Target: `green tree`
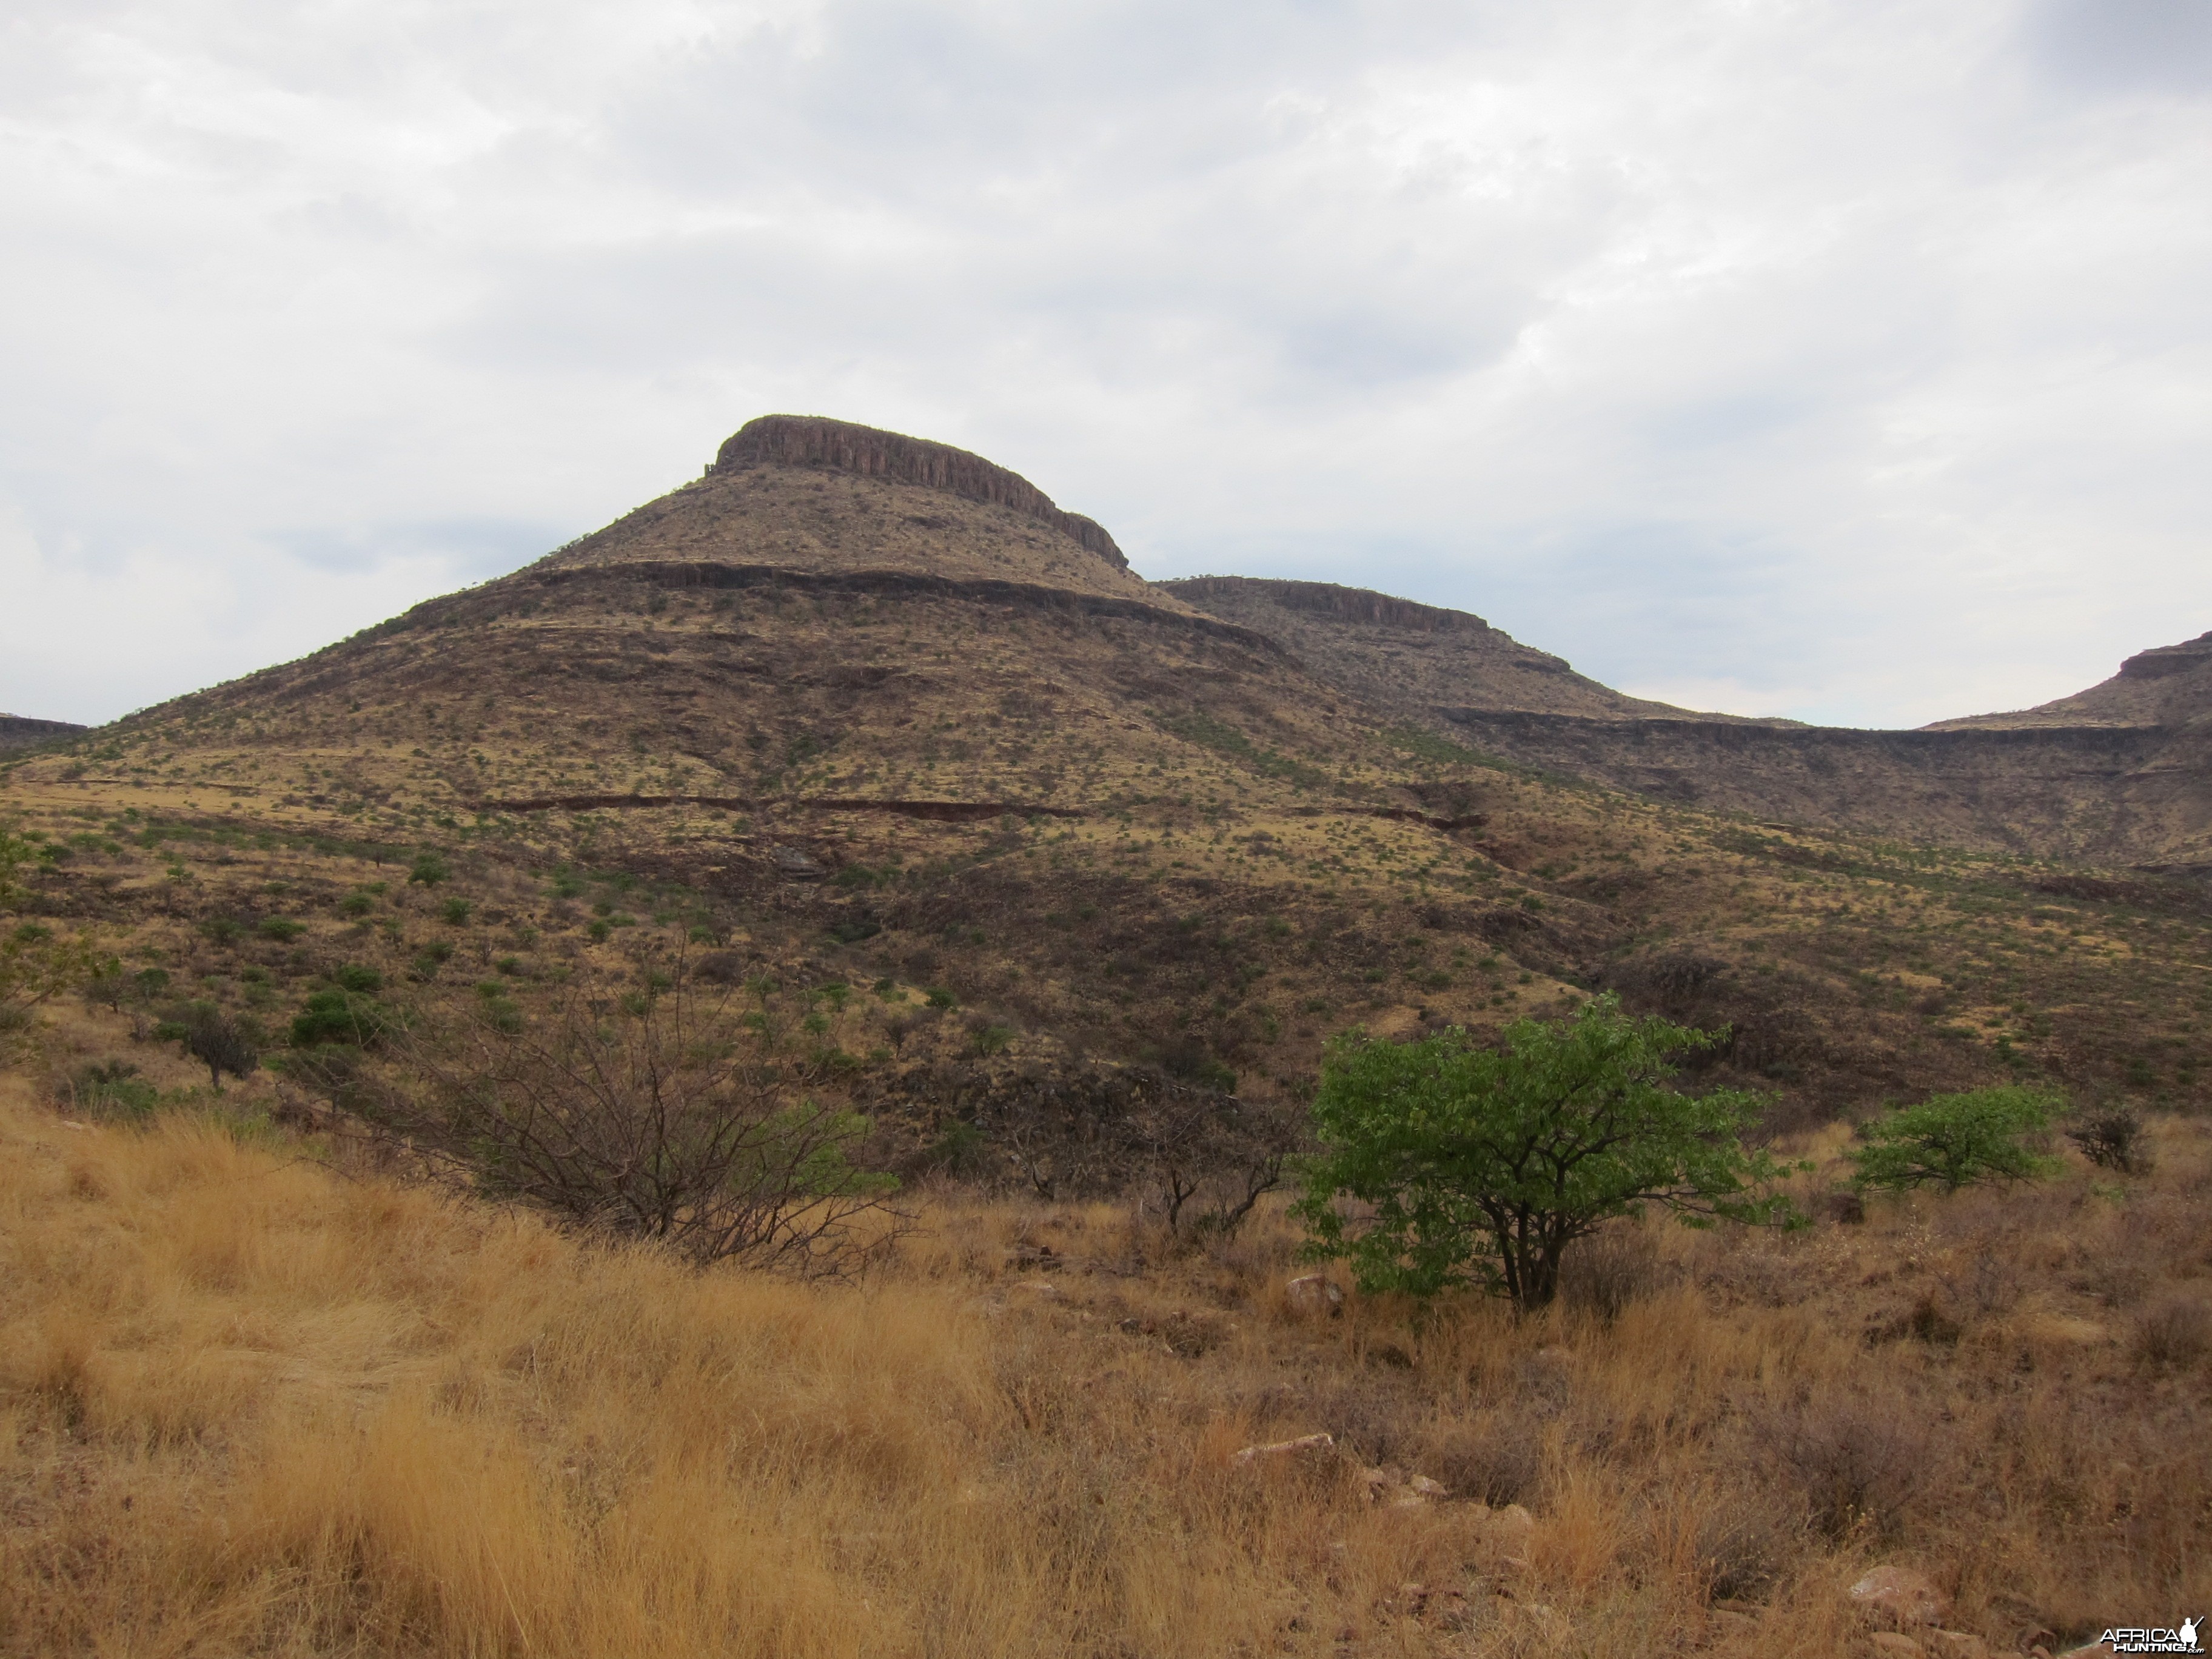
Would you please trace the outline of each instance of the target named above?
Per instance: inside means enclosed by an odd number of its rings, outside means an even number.
[[[1939,1186],[1947,1193],[1978,1182],[2025,1180],[2051,1173],[2057,1165],[2030,1144],[2046,1129],[2059,1103],[2045,1094],[2022,1086],[2002,1086],[1939,1096],[1861,1126],[1863,1146],[1848,1154],[1856,1165],[1855,1185],[1899,1192],[1923,1185]]]
[[[1692,1097],[1664,1086],[1677,1058],[1713,1044],[1715,1036],[1656,1018],[1630,1018],[1610,995],[1589,1002],[1571,1020],[1514,1022],[1494,1048],[1483,1048],[1460,1029],[1401,1046],[1346,1032],[1330,1044],[1312,1112],[1323,1153],[1308,1163],[1298,1211],[1312,1229],[1311,1255],[1348,1259],[1363,1288],[1428,1295],[1468,1285],[1505,1294],[1525,1310],[1552,1302],[1566,1249],[1607,1219],[1658,1205],[1694,1226],[1719,1218],[1783,1222],[1795,1218],[1787,1200],[1757,1190],[1782,1170],[1765,1153],[1747,1152],[1738,1136],[1759,1108],[1759,1097],[1729,1090]],[[1348,1221],[1335,1201],[1345,1194],[1372,1207],[1368,1219]]]

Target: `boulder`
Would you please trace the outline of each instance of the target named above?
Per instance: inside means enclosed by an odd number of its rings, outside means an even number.
[[[1322,1274],[1310,1274],[1290,1280],[1284,1287],[1284,1300],[1291,1312],[1303,1317],[1334,1316],[1340,1314],[1344,1299],[1342,1289]]]
[[[1871,1635],[1869,1639],[1876,1650],[1891,1659],[1926,1659],[1926,1651],[1918,1642],[1901,1633],[1891,1632],[1879,1632]]]
[[[1482,1518],[1482,1534],[1489,1549],[1504,1566],[1517,1571],[1526,1571],[1534,1524],[1533,1515],[1524,1507],[1516,1504],[1490,1509]]]
[[[1248,1467],[1260,1461],[1293,1456],[1302,1454],[1333,1453],[1334,1443],[1332,1434],[1321,1432],[1279,1443],[1248,1446],[1234,1454],[1231,1461],[1232,1467]]]
[[[1047,1299],[1056,1298],[1060,1293],[1058,1285],[1048,1279],[1033,1278],[1017,1281],[1009,1287],[1011,1292]]]
[[[1449,1490],[1440,1483],[1423,1475],[1416,1474],[1411,1477],[1407,1484],[1411,1491],[1425,1498],[1439,1499],[1449,1496]]]
[[[1986,1641],[1977,1633],[1937,1629],[1928,1633],[1924,1644],[1940,1659],[1992,1659],[1992,1651]]]
[[[1848,1593],[1851,1603],[1876,1621],[1897,1629],[1937,1625],[1949,1610],[1948,1599],[1928,1575],[1903,1566],[1886,1565],[1874,1569],[1852,1585]]]

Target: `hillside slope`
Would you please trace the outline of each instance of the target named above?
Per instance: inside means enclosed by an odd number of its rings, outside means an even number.
[[[1137,581],[1094,533],[988,462],[888,434],[780,417],[738,434],[708,477],[513,575],[425,605],[313,656],[163,706],[7,769],[0,798],[52,836],[51,914],[112,930],[140,963],[190,969],[217,1000],[291,996],[349,959],[392,981],[441,984],[499,964],[526,1002],[580,974],[620,979],[655,929],[691,934],[787,985],[879,986],[854,1009],[840,1091],[922,1147],[957,1122],[1000,1137],[1042,1101],[1107,1100],[1128,1073],[1269,1103],[1296,1101],[1330,1034],[1352,1025],[1393,1035],[1564,1009],[1601,989],[1730,1033],[1711,1074],[1776,1090],[1779,1117],[1816,1118],[1913,1091],[2018,1074],[2197,1098],[2203,902],[2191,890],[1827,832],[1764,833],[1679,806],[1539,776],[1441,735],[1467,728],[1361,685],[1328,659]],[[1637,731],[1655,723],[1478,625],[1451,624],[1440,659],[1480,661],[1507,688],[1559,684]],[[1798,734],[1715,719],[1687,721],[1717,744],[1753,744]],[[442,889],[388,882],[420,852],[452,866]],[[262,922],[304,930],[289,946],[259,939]]]

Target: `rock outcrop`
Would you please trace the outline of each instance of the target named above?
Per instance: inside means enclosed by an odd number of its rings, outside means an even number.
[[[1108,532],[1091,519],[1060,509],[1046,494],[1024,478],[975,454],[942,444],[824,417],[771,415],[750,421],[721,446],[712,470],[715,473],[757,463],[835,470],[915,484],[979,502],[1002,505],[1059,530],[1087,550],[1126,570],[1127,561]]]
[[[1161,584],[1203,609],[1207,600],[1232,601],[1248,592],[1256,592],[1279,607],[1342,620],[1417,632],[1472,634],[1497,633],[1485,620],[1472,614],[1425,605],[1370,590],[1324,582],[1232,576],[1202,576],[1175,580]],[[1569,665],[1558,658],[1544,657],[1561,672],[1569,672]]]

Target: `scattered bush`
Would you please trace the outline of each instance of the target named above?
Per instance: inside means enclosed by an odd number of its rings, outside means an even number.
[[[273,916],[263,919],[256,931],[262,938],[278,942],[289,942],[299,937],[307,931],[304,925],[294,920]]]
[[[258,1064],[260,1036],[251,1023],[226,1015],[211,1005],[196,1005],[180,1019],[156,1032],[173,1036],[188,1055],[210,1069],[211,1087],[220,1094],[224,1073],[241,1080],[251,1074]]]
[[[412,860],[408,878],[410,884],[434,886],[449,878],[450,870],[445,860],[437,853],[426,851],[419,854]]]
[[[140,1076],[137,1065],[119,1060],[107,1060],[81,1066],[65,1080],[59,1091],[63,1105],[85,1116],[142,1120],[149,1115],[159,1102],[159,1091],[154,1084]]]
[[[454,896],[445,901],[440,908],[440,919],[447,925],[457,927],[467,925],[473,913],[473,906],[471,901]]]
[[[291,1022],[289,1036],[292,1048],[303,1049],[326,1043],[337,1043],[364,1049],[374,1044],[390,1024],[389,1012],[364,995],[340,988],[314,992],[308,996],[301,1012]]]

